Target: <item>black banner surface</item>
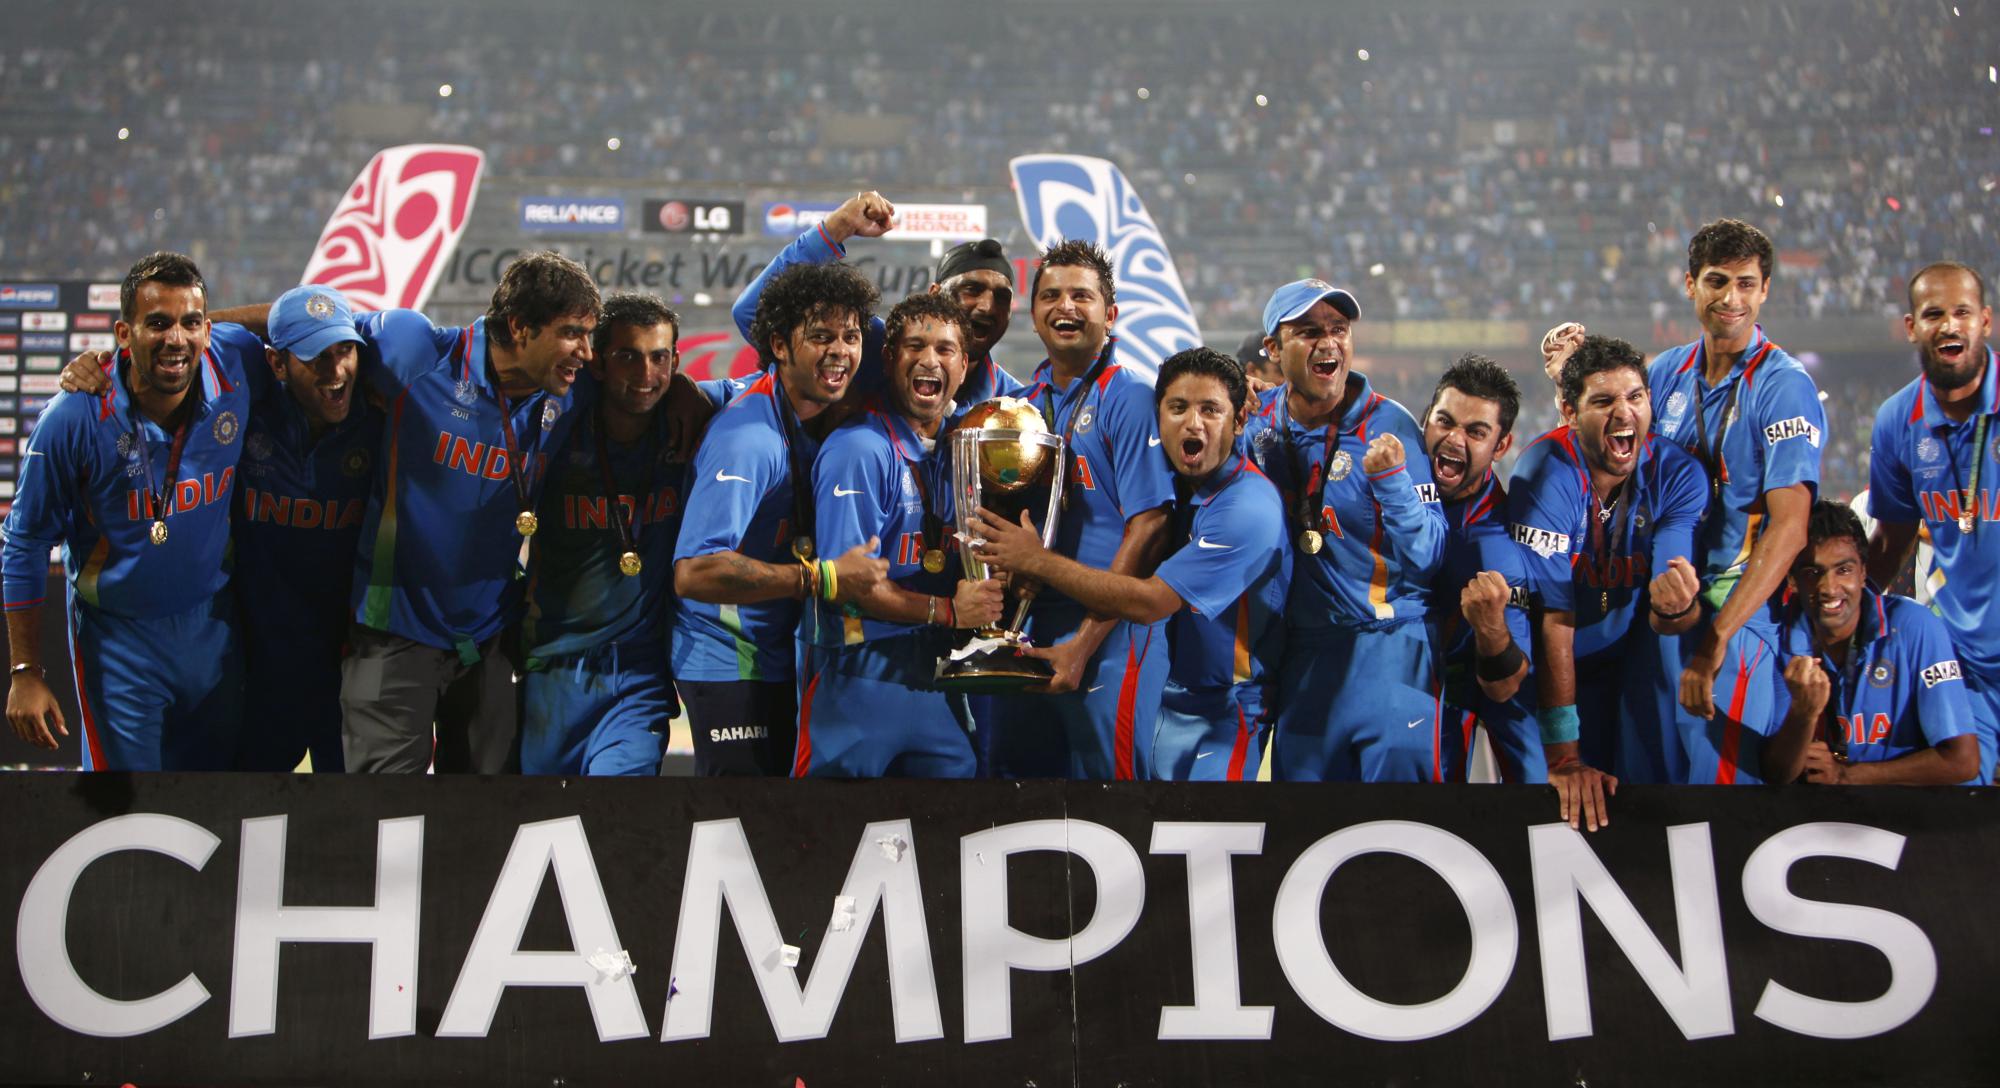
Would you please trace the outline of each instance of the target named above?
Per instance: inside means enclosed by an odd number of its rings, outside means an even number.
[[[992,1085],[1991,1083],[2000,1058],[1989,996],[2000,940],[1992,920],[2000,847],[1991,790],[1624,789],[1607,830],[1585,837],[1553,823],[1554,795],[1537,788],[1243,786],[18,774],[0,790],[0,895],[14,921],[14,965],[0,986],[0,1079],[10,1083],[495,1084]]]

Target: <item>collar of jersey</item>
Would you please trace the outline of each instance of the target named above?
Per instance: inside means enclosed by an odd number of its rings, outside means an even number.
[[[885,432],[893,438],[892,449],[904,460],[914,464],[922,463],[927,456],[921,439],[910,422],[887,405],[886,398],[883,403],[871,409],[870,414],[880,420]],[[942,439],[944,431],[941,425],[939,438]]]
[[[1724,383],[1707,388],[1720,388],[1742,376],[1748,363],[1755,358],[1758,351],[1768,339],[1761,325],[1757,324],[1753,328],[1753,335],[1743,351],[1739,355]],[[1704,358],[1705,337],[1690,344],[1688,359],[1682,364],[1681,373],[1694,369],[1697,388],[1701,388],[1706,379],[1702,368],[1696,368],[1695,363]]]
[[[1341,420],[1338,433],[1345,435],[1355,434],[1379,404],[1374,401],[1372,386],[1366,374],[1350,370],[1348,378],[1351,387],[1356,380],[1360,383],[1346,413]],[[1281,421],[1288,423],[1291,429],[1302,435],[1310,435],[1324,430],[1324,424],[1306,428],[1291,418],[1285,404],[1290,391],[1290,382],[1276,388],[1269,410],[1275,424]]]
[[[2000,414],[2000,360],[1996,360],[1996,350],[1989,345],[1986,349],[1987,359],[1982,389],[1986,396],[1986,414]],[[1919,378],[1921,403],[1919,418],[1930,423],[1933,428],[1942,428],[1952,426],[1952,421],[1944,413],[1927,378]]]
[[[1191,498],[1201,498],[1205,504],[1233,483],[1241,472],[1254,470],[1240,451],[1233,451],[1217,468],[1193,488]]]
[[[460,379],[471,381],[475,388],[490,396],[497,396],[497,390],[489,378],[488,343],[486,333],[486,319],[483,315],[467,326],[459,360]]]
[[[1497,500],[1489,504],[1489,500],[1501,486],[1497,472],[1490,465],[1481,484],[1475,493],[1456,503],[1444,503],[1448,524],[1460,527],[1473,523],[1491,513],[1500,506]],[[1461,519],[1460,512],[1469,512],[1470,520]]]
[[[195,418],[204,418],[209,414],[216,399],[223,394],[218,381],[218,369],[212,345],[200,357],[198,369],[201,383]],[[109,397],[113,412],[122,419],[132,412],[132,404],[124,376],[131,363],[129,351],[121,348],[116,355],[111,373]]]

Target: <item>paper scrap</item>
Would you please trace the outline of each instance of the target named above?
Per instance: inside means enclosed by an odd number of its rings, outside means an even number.
[[[1010,645],[1008,640],[997,637],[973,638],[964,646],[951,652],[949,656],[950,661],[959,661],[987,651],[1006,647]]]
[[[798,965],[800,957],[800,949],[796,946],[787,944],[780,947],[780,962],[783,967],[792,968]]]
[[[908,843],[899,836],[887,836],[876,839],[876,843],[885,858],[893,862],[899,862],[908,847]]]
[[[636,968],[627,951],[622,949],[614,953],[600,947],[587,959],[587,963],[598,972],[600,982],[615,982],[627,978],[636,973]]]
[[[850,930],[856,921],[855,908],[855,897],[842,895],[834,897],[834,906],[829,928],[835,932],[844,932]]]

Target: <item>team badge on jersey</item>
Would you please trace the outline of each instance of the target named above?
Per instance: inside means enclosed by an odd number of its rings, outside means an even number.
[[[212,433],[216,442],[221,445],[228,445],[234,442],[238,435],[240,428],[239,421],[232,411],[224,411],[215,418],[212,428]]]
[[[458,381],[454,388],[454,397],[461,405],[469,407],[473,405],[477,399],[477,390],[469,377]]]
[[[2000,463],[2000,437],[1996,437],[1993,443],[1991,450],[1992,456],[1996,463]]]
[[[348,478],[359,478],[368,472],[372,462],[372,458],[367,446],[356,446],[348,450],[343,456],[341,463],[341,470]]]
[[[1085,405],[1079,409],[1075,418],[1074,429],[1076,433],[1081,434],[1088,432],[1094,420],[1092,406]]]
[[[1332,459],[1327,470],[1328,479],[1337,482],[1345,479],[1351,472],[1353,468],[1353,459],[1347,450],[1338,450]]]
[[[1646,526],[1648,522],[1647,512],[1642,508],[1635,511],[1633,519],[1635,529],[1643,530]]]
[[[541,417],[541,426],[544,431],[548,431],[552,429],[561,410],[554,400],[545,401]]]
[[[1885,658],[1876,661],[1871,667],[1869,673],[1869,683],[1875,688],[1889,688],[1893,682],[1895,674],[1894,664]]]

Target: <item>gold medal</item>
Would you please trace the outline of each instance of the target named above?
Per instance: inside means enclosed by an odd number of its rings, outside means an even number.
[[[1308,555],[1317,555],[1323,548],[1323,537],[1320,531],[1309,529],[1301,533],[1298,542],[1298,547]]]
[[[924,552],[922,559],[923,570],[934,574],[941,573],[945,568],[945,557],[942,549],[929,549]]]
[[[1600,595],[1600,612],[1608,615],[1610,608],[1610,603],[1608,591],[1603,591]]]
[[[810,561],[813,556],[813,542],[809,536],[801,535],[793,539],[791,547],[792,552],[796,558],[802,561]]]
[[[1960,533],[1969,535],[1973,532],[1974,524],[1974,517],[1969,513],[1962,513],[1958,519],[1958,525]]]
[[[524,510],[518,514],[514,524],[517,531],[522,537],[530,537],[538,530],[539,524],[538,518],[533,512]]]
[[[636,576],[640,574],[642,569],[642,562],[640,557],[635,551],[624,551],[619,558],[619,568],[625,576]]]
[[[150,542],[156,546],[164,545],[168,539],[169,533],[168,527],[163,520],[155,520],[150,527],[149,534]]]

